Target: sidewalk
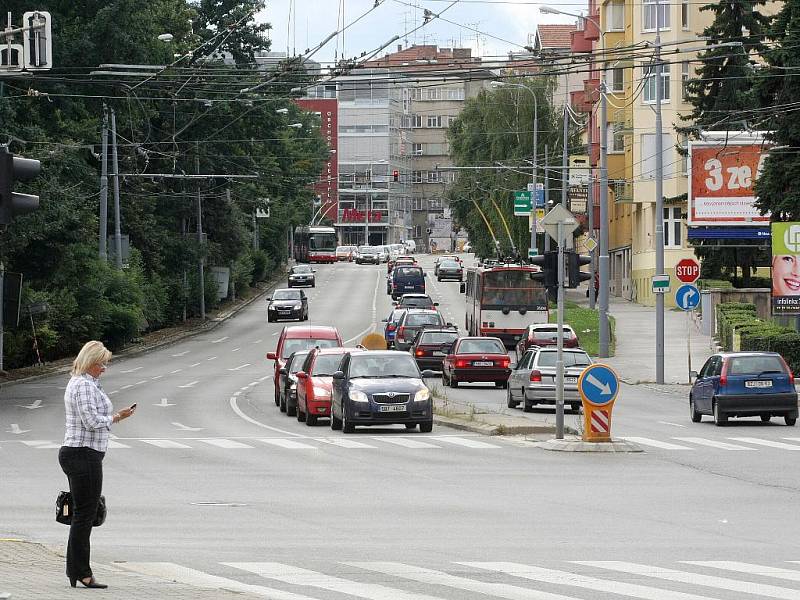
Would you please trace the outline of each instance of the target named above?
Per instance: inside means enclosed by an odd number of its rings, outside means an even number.
[[[83,591],[89,594],[98,594],[108,600],[149,600],[158,599],[181,600],[254,600],[264,596],[238,591],[232,591],[221,588],[202,588],[137,574],[115,566],[93,564],[92,569],[97,580],[110,586],[105,590],[85,590],[78,584],[80,590],[71,588],[65,573],[65,559],[62,555],[42,545],[26,541],[6,538],[0,540],[0,599],[10,593],[9,600],[53,600],[72,599]]]

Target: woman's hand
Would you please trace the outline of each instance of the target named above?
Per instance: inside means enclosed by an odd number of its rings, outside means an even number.
[[[135,404],[127,408],[121,410],[116,414],[112,418],[113,423],[117,423],[131,416],[135,412],[136,406]]]

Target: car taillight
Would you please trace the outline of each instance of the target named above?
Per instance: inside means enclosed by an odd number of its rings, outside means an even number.
[[[505,358],[500,360],[500,365],[503,368],[508,368],[510,364],[510,358]]]
[[[724,361],[722,370],[719,381],[720,385],[724,386],[727,385],[727,377],[728,365],[728,361]]]
[[[791,369],[789,367],[785,360],[782,356],[778,356],[783,364],[785,369],[788,374],[789,380],[790,385],[794,385],[795,378],[793,373]]]
[[[542,376],[541,372],[537,370],[532,370],[530,376],[530,381],[533,382],[542,382]]]
[[[389,324],[387,328],[388,331],[395,331],[396,327],[397,326],[393,324]]]
[[[398,331],[397,332],[397,337],[400,338],[404,338],[405,327],[400,327]]]
[[[425,355],[425,351],[420,349],[418,349],[415,351],[415,355],[419,357],[421,357]]]
[[[468,366],[468,361],[460,359],[455,361],[455,367],[458,368],[464,368]]]

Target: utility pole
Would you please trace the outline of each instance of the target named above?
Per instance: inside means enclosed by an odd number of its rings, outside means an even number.
[[[107,259],[107,205],[108,183],[108,118],[105,103],[103,106],[103,118],[101,140],[101,166],[100,189],[100,217],[99,240],[99,257],[102,261]]]
[[[111,109],[112,147],[112,159],[114,190],[115,233],[114,242],[115,240],[115,265],[118,269],[122,269],[122,254],[121,231],[120,201],[119,182],[119,173],[118,162],[115,111]]]
[[[568,170],[568,135],[569,117],[567,101],[569,96],[565,96],[564,112],[563,119],[563,141],[562,164],[562,194],[561,203],[563,207],[569,209],[568,192],[569,171]]]
[[[4,371],[4,364],[3,360],[4,354],[4,323],[3,319],[4,307],[4,284],[5,280],[4,273],[5,273],[4,264],[0,261],[0,372]]]
[[[661,57],[661,3],[656,4],[656,30],[654,63],[653,67],[655,74],[655,132],[656,172],[655,191],[656,195],[655,212],[656,273],[658,275],[664,274],[664,242],[663,219],[663,148],[661,100],[662,96]],[[656,298],[656,384],[664,384],[664,293],[655,294]]]
[[[601,73],[600,94],[600,187],[599,192],[600,214],[599,274],[599,342],[598,355],[602,358],[609,358],[610,332],[608,317],[609,301],[609,233],[608,198],[607,140],[607,106],[605,76],[605,58],[603,55],[603,65]],[[591,288],[594,282],[589,282]]]
[[[204,258],[202,254],[203,235],[202,228],[202,211],[201,188],[200,180],[198,180],[197,191],[197,200],[196,204],[197,210],[197,236],[201,251],[199,263],[199,277],[200,299],[200,314],[202,321],[206,319],[204,292],[205,294],[204,273]],[[195,149],[195,164],[196,174],[200,175],[199,146],[199,142],[196,142]]]
[[[549,175],[547,167],[547,163],[549,162],[549,148],[547,144],[545,145],[544,185],[545,212],[549,210]],[[550,251],[550,236],[546,233],[544,236],[544,251],[546,252]]]
[[[557,349],[556,372],[556,439],[564,439],[564,367],[563,344],[564,309],[564,250],[566,243],[566,239],[563,222],[558,222],[558,264],[557,317]]]
[[[591,110],[588,114],[588,122],[587,139],[590,155],[589,184],[587,190],[587,205],[589,236],[592,240],[594,236],[594,171],[592,167],[593,148],[593,124],[592,119],[593,113]],[[590,251],[591,260],[590,265],[590,271],[591,277],[588,288],[589,308],[594,310],[596,297],[594,284],[595,280],[595,252],[594,249]]]

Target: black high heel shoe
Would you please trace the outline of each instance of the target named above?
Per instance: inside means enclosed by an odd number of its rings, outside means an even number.
[[[108,587],[107,584],[103,584],[96,581],[93,576],[89,578],[89,582],[87,583],[82,579],[75,578],[69,577],[70,581],[71,587],[75,588],[78,581],[85,587],[88,588],[106,589]]]

